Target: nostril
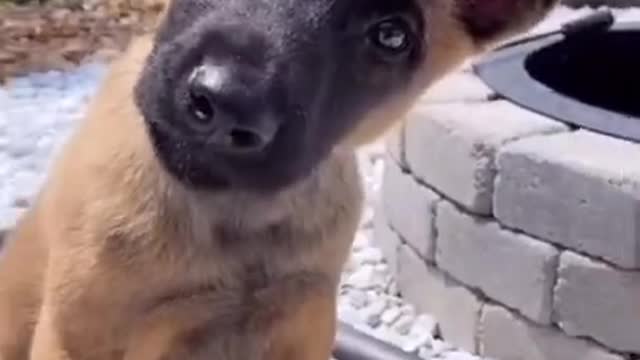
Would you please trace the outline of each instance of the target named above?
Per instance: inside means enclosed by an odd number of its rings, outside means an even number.
[[[209,122],[214,116],[214,109],[212,104],[210,100],[204,95],[194,91],[192,91],[190,100],[193,114],[199,121],[205,122]]]
[[[190,113],[191,125],[197,130],[210,130],[214,122],[216,115],[216,109],[215,104],[212,98],[212,92],[206,85],[203,79],[204,73],[204,68],[200,67],[195,70],[191,75],[188,81],[188,109]]]
[[[221,129],[212,135],[209,140],[212,145],[216,145],[221,150],[233,154],[253,154],[262,151],[268,144],[272,137],[267,134],[262,133],[251,128],[235,127],[225,131]]]
[[[258,134],[249,130],[241,129],[233,129],[229,134],[232,147],[242,150],[249,150],[258,149],[262,148],[265,143],[264,139]]]

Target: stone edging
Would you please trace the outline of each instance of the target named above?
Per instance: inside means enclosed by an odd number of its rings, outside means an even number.
[[[623,360],[625,354],[640,353],[640,145],[583,130],[574,130],[559,122],[533,113],[499,98],[467,69],[451,75],[432,88],[411,113],[405,127],[390,136],[381,197],[376,214],[375,242],[383,251],[394,272],[402,295],[421,311],[435,315],[445,340],[474,353],[501,360]]]

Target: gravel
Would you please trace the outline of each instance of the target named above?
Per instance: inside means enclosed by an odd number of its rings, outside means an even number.
[[[88,100],[95,91],[106,70],[105,65],[98,63],[89,63],[69,72],[52,72],[33,74],[15,80],[5,87],[0,87],[0,181],[0,231],[10,226],[29,203],[43,180],[52,157],[66,138],[75,121],[84,113]],[[437,320],[428,314],[418,314],[414,307],[404,302],[398,294],[395,282],[388,268],[383,253],[371,243],[373,207],[379,192],[384,165],[382,144],[374,144],[360,151],[360,162],[367,194],[366,207],[360,229],[356,235],[351,258],[344,271],[342,288],[339,299],[339,317],[357,328],[398,346],[409,352],[416,352],[424,359],[463,360],[480,360],[480,358],[455,348],[439,337]],[[585,9],[575,10],[560,8],[549,19],[533,31],[541,31],[554,27],[562,21],[582,15],[590,10]],[[623,20],[640,18],[640,9],[615,11]]]
[[[88,99],[97,89],[97,84],[107,71],[103,63],[87,63],[70,72],[53,71],[42,73],[36,73],[10,81],[5,87],[0,87],[0,180],[0,229],[4,229],[14,223],[17,216],[27,206],[43,180],[54,153],[68,136],[73,124],[84,112]]]

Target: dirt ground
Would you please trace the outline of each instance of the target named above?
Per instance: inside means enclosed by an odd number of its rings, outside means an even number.
[[[65,69],[92,58],[99,58],[107,61],[124,49],[132,36],[149,30],[162,8],[162,0],[65,0],[61,2],[50,1],[44,4],[18,4],[0,1],[0,82],[5,82],[8,78],[36,71],[43,71],[55,69]]]

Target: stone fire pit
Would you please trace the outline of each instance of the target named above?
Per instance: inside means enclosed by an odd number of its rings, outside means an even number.
[[[422,101],[410,114],[406,126],[389,139],[381,197],[376,213],[374,242],[382,249],[396,279],[402,297],[438,320],[441,335],[447,341],[468,351],[499,360],[609,360],[640,359],[640,143],[566,123],[530,110],[498,95],[467,66],[444,79],[427,93]]]

